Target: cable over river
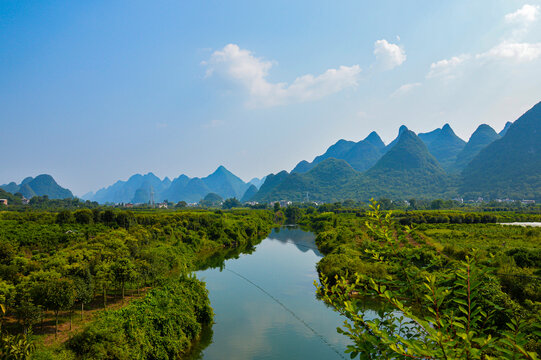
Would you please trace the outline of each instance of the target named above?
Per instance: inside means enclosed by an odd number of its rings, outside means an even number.
[[[349,359],[344,353],[349,340],[336,332],[336,328],[342,325],[344,319],[316,297],[313,282],[317,279],[316,264],[322,256],[316,248],[313,234],[297,228],[286,227],[274,231],[256,247],[256,251],[249,255],[243,253],[236,259],[226,260],[224,269],[215,268],[197,272],[197,277],[206,282],[212,307],[215,313],[215,324],[205,331],[200,343],[196,345],[189,359],[234,359],[238,360],[259,359]]]

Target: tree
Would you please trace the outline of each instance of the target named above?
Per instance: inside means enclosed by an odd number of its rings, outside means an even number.
[[[288,206],[285,210],[284,212],[286,217],[287,222],[295,225],[302,215],[302,211],[296,206]]]
[[[175,206],[175,208],[180,209],[186,208],[187,207],[187,203],[184,201],[179,201]]]
[[[33,295],[35,287],[32,287],[32,283],[24,282],[17,285],[14,302],[14,308],[16,317],[23,328],[24,334],[27,334],[34,324],[38,323],[41,312],[40,308],[36,302]]]
[[[436,199],[430,202],[430,208],[434,210],[441,209],[444,207],[444,201],[441,199]]]
[[[110,225],[111,224],[115,221],[115,212],[114,214],[113,210],[107,209],[100,214],[101,221],[106,224]]]
[[[108,262],[101,262],[95,267],[96,275],[95,273],[96,286],[102,288],[103,300],[103,307],[106,308],[107,306],[107,290],[111,286],[113,279],[113,274],[111,268],[111,264]]]
[[[55,314],[55,339],[58,331],[58,317],[60,311],[69,309],[73,306],[75,299],[75,288],[73,282],[69,279],[61,278],[48,281],[44,284],[46,292],[46,296],[44,300],[44,305],[49,309],[53,310]]]
[[[80,210],[76,210],[73,214],[76,222],[80,224],[91,224],[93,221],[93,214],[92,210],[88,209],[78,209]]]
[[[73,281],[75,292],[75,302],[80,303],[81,307],[81,320],[83,320],[84,309],[84,305],[89,303],[92,301],[94,293],[94,285],[93,281],[92,276],[88,268],[82,268],[73,275]]]
[[[119,285],[121,290],[122,300],[124,300],[125,292],[125,284],[136,277],[135,267],[129,258],[120,258],[111,264],[111,269],[113,276],[115,280]]]
[[[72,213],[68,210],[63,210],[59,212],[56,217],[56,223],[60,224],[64,224],[73,222],[73,217]]]
[[[222,207],[224,209],[229,209],[242,206],[242,205],[238,199],[234,198],[231,198],[227,199],[223,202]]]

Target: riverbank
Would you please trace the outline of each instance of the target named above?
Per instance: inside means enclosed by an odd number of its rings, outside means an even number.
[[[345,277],[345,284],[355,284],[356,274],[361,274],[357,288],[352,290],[362,295],[378,283],[404,301],[422,316],[428,315],[426,299],[431,296],[425,284],[427,278],[434,278],[436,288],[448,289],[447,299],[461,299],[462,294],[450,285],[457,277],[467,259],[475,259],[475,264],[484,274],[476,287],[476,293],[481,294],[476,301],[479,310],[486,314],[491,314],[489,323],[501,335],[513,320],[519,318],[522,323],[523,345],[530,351],[541,353],[540,339],[534,332],[540,321],[541,287],[541,229],[537,227],[505,226],[494,223],[476,223],[473,216],[455,211],[452,223],[449,215],[430,214],[431,223],[427,223],[427,217],[412,213],[405,217],[391,216],[378,210],[366,213],[323,213],[313,212],[304,214],[298,221],[317,233],[316,244],[325,257],[318,262],[318,271],[322,279],[327,277],[330,288],[338,278]],[[405,219],[410,226],[403,226],[396,222]],[[498,214],[503,217],[514,218],[516,214]],[[449,306],[459,312],[457,305],[451,301]],[[472,220],[462,224],[463,218]]]
[[[228,212],[192,211],[169,213],[151,212],[134,214],[123,211],[105,213],[89,213],[88,224],[77,220],[82,218],[68,212],[55,214],[43,212],[2,214],[0,230],[3,247],[8,246],[11,257],[7,259],[8,266],[17,263],[24,277],[12,279],[1,273],[4,286],[0,288],[1,302],[7,305],[8,317],[16,318],[18,322],[2,330],[16,333],[32,327],[46,308],[58,315],[73,308],[81,308],[81,304],[104,301],[113,294],[122,299],[126,289],[154,288],[144,298],[128,303],[120,309],[103,312],[79,333],[69,332],[71,339],[64,346],[57,341],[51,344],[54,349],[40,347],[35,355],[44,358],[57,358],[61,353],[64,358],[98,358],[96,347],[107,354],[116,352],[109,338],[122,339],[125,351],[138,348],[134,344],[147,341],[145,351],[152,352],[171,345],[172,353],[182,353],[199,334],[201,326],[208,323],[197,315],[202,311],[196,307],[184,306],[179,314],[172,316],[167,303],[158,303],[148,307],[151,298],[166,298],[183,303],[196,296],[209,300],[202,284],[182,282],[198,289],[194,294],[183,295],[181,286],[178,294],[169,290],[185,274],[193,270],[213,254],[230,253],[232,249],[249,248],[268,234],[272,226],[272,213],[265,211],[232,211]],[[141,310],[148,315],[163,312],[173,328],[181,329],[182,333],[170,333],[168,344],[148,343],[149,334],[154,334],[152,322],[135,325],[128,314],[138,314]],[[106,333],[96,331],[106,327]],[[195,316],[197,322],[187,321]],[[157,329],[164,325],[155,324]],[[189,327],[184,329],[179,323]],[[164,291],[168,293],[157,296]]]

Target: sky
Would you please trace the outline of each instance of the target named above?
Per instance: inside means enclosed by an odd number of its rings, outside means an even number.
[[[359,141],[375,130],[387,144],[396,136],[402,123],[417,133],[430,131],[447,123],[466,141],[479,124],[487,123],[499,131],[541,100],[541,0],[376,1],[234,1],[30,1],[0,0],[0,184],[46,173],[79,196],[139,173],[152,172],[160,177],[207,176],[221,164],[245,180],[284,170],[290,171],[301,159],[310,161],[339,139]]]

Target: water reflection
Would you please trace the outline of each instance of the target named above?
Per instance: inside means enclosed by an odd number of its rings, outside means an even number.
[[[321,256],[315,245],[313,234],[294,227],[286,227],[274,231],[256,247],[257,251],[247,254],[240,251],[229,253],[236,258],[227,260],[224,256],[210,255],[206,270],[197,272],[197,276],[206,282],[212,306],[215,312],[215,323],[212,327],[212,339],[201,340],[195,347],[189,359],[337,359],[344,358],[344,352],[349,340],[336,332],[336,328],[342,325],[343,319],[315,297],[313,281],[317,279],[315,265]]]

